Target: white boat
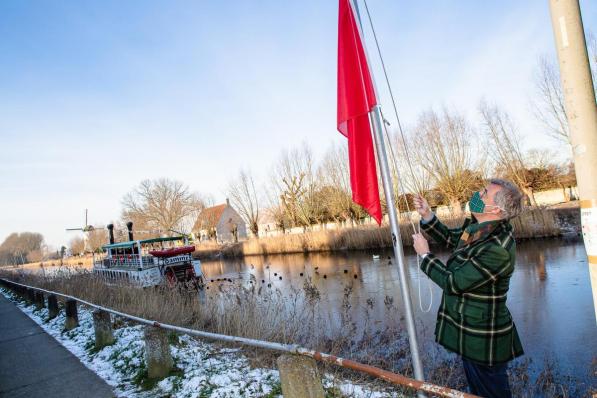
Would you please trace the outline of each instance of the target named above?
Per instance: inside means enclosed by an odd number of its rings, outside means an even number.
[[[137,240],[132,240],[132,232],[129,228],[129,241],[114,243],[113,232],[113,226],[109,224],[110,244],[101,247],[105,251],[101,255],[93,254],[93,273],[99,276],[109,283],[124,283],[142,287],[158,286],[163,284],[172,287],[181,286],[194,287],[203,290],[204,284],[200,261],[193,259],[191,253],[195,251],[195,246],[188,246],[188,240],[185,236],[155,238],[151,239]]]

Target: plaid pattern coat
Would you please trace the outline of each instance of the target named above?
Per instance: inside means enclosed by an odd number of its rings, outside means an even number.
[[[515,241],[512,234],[512,227],[508,221],[498,221],[479,224],[468,219],[461,228],[449,229],[434,216],[432,220],[421,224],[422,229],[436,241],[450,249],[455,249],[445,265],[433,254],[426,255],[421,264],[421,270],[443,289],[443,294],[437,317],[435,332],[436,341],[447,349],[475,362],[490,366],[506,362],[523,354],[522,346],[510,313],[506,305],[506,301],[510,278],[513,272],[515,263]]]

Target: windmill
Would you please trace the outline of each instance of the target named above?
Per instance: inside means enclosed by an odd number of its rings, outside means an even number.
[[[75,228],[66,228],[66,231],[82,231],[84,235],[84,251],[87,252],[89,251],[89,233],[95,230],[102,229],[106,228],[103,226],[95,226],[88,224],[88,209],[85,209],[85,221],[83,227]]]

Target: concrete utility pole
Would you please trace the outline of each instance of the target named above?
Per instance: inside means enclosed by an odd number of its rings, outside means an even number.
[[[597,108],[580,9],[578,0],[549,0],[551,16],[559,62],[561,80],[564,96],[566,113],[568,121],[580,197],[582,232],[588,259],[593,296],[595,314],[597,319]]]

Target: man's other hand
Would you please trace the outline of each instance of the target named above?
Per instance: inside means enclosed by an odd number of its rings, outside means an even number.
[[[422,255],[430,252],[429,247],[429,245],[427,241],[423,235],[419,233],[412,235],[413,239],[413,246],[418,255]]]

